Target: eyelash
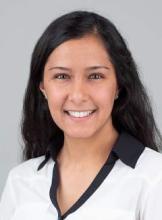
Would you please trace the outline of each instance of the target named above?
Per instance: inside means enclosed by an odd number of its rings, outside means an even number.
[[[69,76],[67,74],[61,73],[59,74],[58,74],[53,78],[60,79],[66,79],[64,78],[57,78],[60,76]],[[90,75],[91,76],[97,75],[101,78],[94,78],[98,80],[99,79],[103,78],[103,76],[99,73],[95,73]]]

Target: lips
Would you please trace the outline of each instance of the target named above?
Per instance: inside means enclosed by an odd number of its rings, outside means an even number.
[[[94,113],[97,109],[93,109],[95,110],[77,110],[79,111],[75,110],[64,110],[64,112],[70,115],[69,111],[70,112],[92,112],[90,114]]]
[[[84,115],[83,113],[78,114],[76,113],[77,114],[73,113],[75,114],[71,114],[67,111],[64,111],[71,119],[76,120],[81,120],[88,119],[92,116],[95,111],[96,113],[96,110],[92,110],[92,112]],[[84,111],[87,112],[91,112],[89,111]],[[83,110],[82,112],[84,112]]]

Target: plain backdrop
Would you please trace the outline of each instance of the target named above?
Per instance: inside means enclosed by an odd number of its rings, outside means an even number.
[[[138,0],[134,1],[128,0],[83,0],[79,1],[75,0],[26,0],[0,0],[0,195],[3,189],[9,170],[20,163],[22,158],[22,144],[20,132],[20,123],[23,98],[28,77],[31,54],[34,46],[40,36],[49,23],[57,17],[73,10],[89,10],[99,13],[113,21],[125,39],[132,53],[139,68],[141,78],[149,94],[153,107],[155,118],[160,129],[162,132],[162,69],[162,4],[160,0]]]

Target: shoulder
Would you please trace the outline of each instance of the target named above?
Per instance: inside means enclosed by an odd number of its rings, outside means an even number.
[[[149,219],[147,220],[156,219],[162,219],[161,207],[162,199],[162,154],[151,149],[147,147],[145,147],[145,149],[138,160],[135,170],[139,174],[137,174],[143,181],[140,199],[138,203],[138,205],[140,208],[140,213],[141,219]]]
[[[135,172],[136,172],[146,180],[150,182],[159,181],[157,180],[162,179],[162,154],[159,152],[155,152],[157,151],[150,149],[152,148],[145,147],[144,151],[143,152],[139,158],[136,165]]]
[[[49,190],[54,162],[51,158],[42,169],[38,171],[38,168],[40,164],[44,159],[44,155],[40,157],[28,160],[11,169],[8,175],[2,194],[0,201],[0,210],[1,216],[3,213],[4,218],[2,219],[6,219],[6,216],[12,215],[19,206],[21,203],[21,207],[27,207],[26,205],[32,201],[35,201],[40,202],[40,197],[36,195],[40,195],[44,198],[47,198],[48,194],[47,191]]]
[[[44,159],[44,156],[41,156],[39,157],[27,160],[16,166],[11,169],[9,173],[9,177],[12,178],[30,179],[34,177],[47,174],[49,168],[50,166],[52,170],[53,162],[54,161],[49,160],[46,164],[42,170],[38,171],[38,168],[40,164]]]

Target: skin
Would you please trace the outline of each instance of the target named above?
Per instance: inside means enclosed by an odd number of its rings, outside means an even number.
[[[43,80],[40,84],[40,89],[46,97],[52,117],[55,122],[64,132],[65,139],[63,148],[58,157],[58,161],[62,161],[62,165],[74,167],[84,167],[98,162],[100,165],[105,160],[118,136],[118,134],[112,124],[112,119],[111,114],[115,99],[118,93],[118,88],[115,71],[109,56],[100,39],[94,35],[87,35],[79,39],[73,39],[65,42],[58,46],[50,55],[46,63],[44,70],[44,76]],[[63,110],[93,110],[98,109],[89,119],[74,121]],[[86,69],[93,66],[104,66],[107,68]],[[66,70],[54,67],[64,67],[69,68]]]

